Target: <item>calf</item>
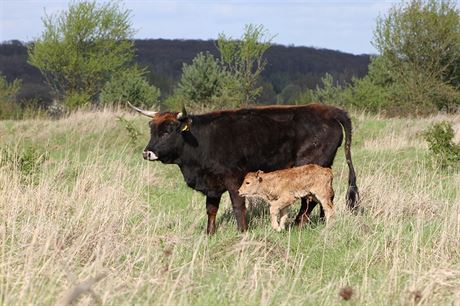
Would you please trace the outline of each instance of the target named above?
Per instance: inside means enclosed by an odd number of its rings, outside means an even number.
[[[312,164],[265,173],[263,171],[251,172],[247,174],[241,186],[238,191],[241,196],[249,197],[254,196],[262,198],[270,204],[271,223],[274,229],[280,231],[285,229],[288,208],[295,200],[303,197],[307,197],[320,204],[325,211],[326,223],[334,213],[333,201],[334,193],[332,186],[333,175],[331,169]],[[278,224],[278,217],[281,218]]]

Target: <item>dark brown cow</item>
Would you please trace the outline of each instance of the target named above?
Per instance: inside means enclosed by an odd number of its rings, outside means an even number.
[[[261,170],[267,172],[308,164],[317,164],[324,167],[331,167],[336,153],[342,142],[344,129],[345,135],[345,155],[349,170],[348,189],[346,197],[349,208],[355,209],[358,197],[358,190],[356,186],[356,177],[352,162],[350,150],[352,128],[350,118],[346,112],[338,108],[321,104],[311,104],[303,106],[277,106],[246,108],[234,110],[217,111],[199,115],[188,115],[184,112],[148,112],[132,106],[136,110],[152,118],[150,122],[151,138],[143,153],[143,159],[178,165],[188,186],[206,195],[206,209],[208,217],[207,233],[212,234],[216,231],[215,221],[221,197],[225,190],[229,192],[238,227],[242,231],[247,230],[245,200],[237,193],[246,173]],[[304,196],[296,222],[302,224],[309,219],[309,214],[316,204],[310,203]]]

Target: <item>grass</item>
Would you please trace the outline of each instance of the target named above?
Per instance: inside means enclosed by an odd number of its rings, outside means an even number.
[[[250,216],[250,231],[242,234],[237,231],[228,196],[224,196],[218,215],[218,233],[212,237],[205,236],[206,217],[203,196],[187,188],[177,166],[142,161],[141,150],[149,138],[145,118],[119,112],[105,111],[93,113],[80,112],[60,120],[0,121],[0,265],[0,303],[6,305],[47,304],[112,305],[149,304],[216,305],[339,305],[349,303],[356,305],[451,305],[460,301],[460,174],[433,169],[426,157],[428,151],[420,133],[435,121],[448,120],[454,123],[458,139],[460,117],[442,115],[424,119],[388,119],[360,114],[353,116],[355,129],[352,150],[364,212],[353,216],[345,207],[347,168],[340,148],[334,166],[337,215],[330,228],[316,221],[302,229],[291,227],[287,232],[279,233],[272,231],[266,206],[258,202]],[[14,159],[1,158],[5,147],[20,157],[25,147],[48,157],[25,173]],[[133,142],[125,126],[116,116],[123,116],[142,134]],[[348,292],[347,301],[339,295],[345,287]],[[291,221],[298,209],[298,203],[291,211]]]

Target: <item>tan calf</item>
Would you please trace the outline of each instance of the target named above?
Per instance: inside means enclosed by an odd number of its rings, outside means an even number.
[[[306,196],[321,204],[325,213],[327,223],[334,213],[333,199],[334,193],[332,186],[333,175],[330,168],[324,168],[317,165],[310,164],[302,166],[266,173],[261,171],[248,173],[239,189],[240,196],[251,197],[259,197],[267,201],[270,205],[271,222],[274,229],[280,231],[285,228],[288,207],[297,199]],[[281,218],[278,224],[278,217]]]

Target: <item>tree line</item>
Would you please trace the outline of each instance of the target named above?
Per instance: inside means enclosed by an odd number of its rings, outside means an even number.
[[[261,75],[261,80],[263,91],[258,99],[257,103],[277,103],[278,97],[287,86],[284,95],[289,94],[289,88],[294,87],[296,92],[309,88],[313,89],[321,83],[321,79],[325,73],[330,73],[341,85],[351,81],[352,77],[362,77],[366,75],[369,62],[369,55],[354,55],[332,50],[303,47],[276,45],[271,45],[265,53],[267,64]],[[164,100],[173,93],[182,74],[182,68],[184,64],[190,64],[195,57],[201,52],[208,52],[217,57],[218,53],[215,40],[184,40],[147,39],[143,40],[134,40],[135,57],[134,61],[138,66],[146,68],[146,77],[150,83],[159,89],[161,93],[160,99]],[[27,62],[27,46],[31,44],[18,41],[9,41],[0,44],[0,73],[4,75],[7,81],[22,80],[22,87],[18,94],[18,101],[22,103],[37,103],[44,106],[49,105],[52,100],[50,89],[46,84],[39,70]]]

